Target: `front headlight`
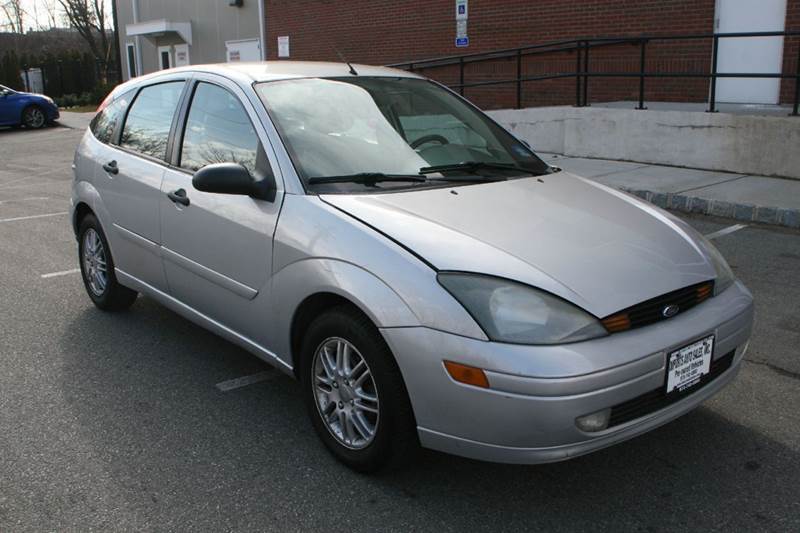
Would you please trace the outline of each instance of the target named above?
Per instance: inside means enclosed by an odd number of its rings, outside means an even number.
[[[460,273],[439,273],[438,282],[458,300],[473,317],[492,341],[522,344],[556,344],[580,341],[607,335],[607,331],[596,318],[577,307],[555,296],[520,283],[484,275]]]
[[[714,284],[714,295],[718,295],[734,283],[735,276],[727,262],[717,248],[704,236],[698,233],[697,235],[698,239],[710,258],[716,272],[716,278]]]

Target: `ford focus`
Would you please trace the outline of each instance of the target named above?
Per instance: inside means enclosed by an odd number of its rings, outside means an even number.
[[[124,83],[106,99],[75,152],[71,213],[82,274],[89,298],[102,310],[125,310],[141,293],[239,346],[298,380],[316,433],[335,457],[356,470],[373,471],[400,462],[419,446],[488,461],[529,464],[569,459],[640,435],[691,410],[732,382],[746,350],[753,319],[753,298],[713,245],[680,219],[634,197],[548,165],[527,146],[462,97],[440,85],[412,73],[385,68],[331,63],[268,62],[172,69]]]

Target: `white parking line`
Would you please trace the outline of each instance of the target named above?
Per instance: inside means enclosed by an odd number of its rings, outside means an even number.
[[[80,272],[80,268],[76,268],[67,270],[50,273],[41,275],[41,278],[45,279],[55,277],[78,273]]]
[[[747,224],[737,224],[730,226],[709,234],[705,235],[706,239],[712,240],[722,236],[724,236],[747,227]]]
[[[280,375],[275,369],[270,369],[258,373],[217,383],[216,386],[219,390],[225,392],[243,387],[271,379]]]
[[[41,218],[58,216],[67,215],[69,212],[58,212],[56,213],[52,213],[28,216],[0,219],[0,223],[19,221],[26,220]]]
[[[4,200],[0,201],[0,205],[5,204],[11,203],[31,201],[36,201],[47,200],[50,198],[48,197],[28,197],[26,198],[15,199],[9,200]]]

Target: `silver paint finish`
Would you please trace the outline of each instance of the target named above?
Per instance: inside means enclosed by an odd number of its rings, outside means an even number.
[[[715,277],[714,267],[687,234],[677,229],[669,218],[654,216],[656,210],[626,196],[610,195],[581,178],[561,172],[553,175],[462,187],[453,195],[448,188],[433,190],[374,195],[324,195],[323,199],[384,232],[424,256],[439,269],[478,272],[520,281],[548,291],[576,304],[601,318],[647,299]]]
[[[292,77],[347,74],[345,65],[279,62],[195,67],[141,77],[116,89],[115,94],[169,77],[209,77],[233,90],[242,99],[266,150],[279,187],[275,202],[195,191],[190,174],[99,142],[88,131],[77,150],[71,213],[80,202],[89,205],[105,229],[119,282],[148,296],[291,374],[296,364],[291,346],[291,328],[297,309],[309,298],[324,292],[349,300],[376,324],[392,350],[409,391],[423,445],[462,455],[497,461],[536,462],[563,459],[623,440],[678,416],[722,388],[735,374],[752,326],[752,297],[740,282],[693,309],[654,325],[585,342],[554,346],[524,346],[490,342],[475,321],[436,280],[436,269],[479,272],[509,278],[552,292],[601,317],[659,294],[714,277],[714,268],[695,239],[694,230],[671,215],[627,195],[563,172],[543,177],[458,187],[456,196],[449,188],[378,195],[306,195],[281,140],[252,87],[253,82]],[[573,419],[623,401],[663,385],[666,353],[710,333],[715,333],[715,357],[737,349],[735,366],[711,385],[660,412],[593,435],[578,431]],[[486,369],[491,391],[455,383],[443,369],[443,358]],[[171,203],[164,193],[183,187],[192,202],[186,207]],[[361,75],[415,76],[402,71],[356,66]],[[101,168],[109,159],[117,159],[121,173],[112,177]]]

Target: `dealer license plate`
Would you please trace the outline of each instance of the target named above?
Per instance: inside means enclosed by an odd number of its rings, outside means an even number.
[[[698,384],[703,376],[709,372],[713,351],[714,336],[712,335],[670,353],[667,359],[667,375],[666,394],[675,391],[683,391]]]

